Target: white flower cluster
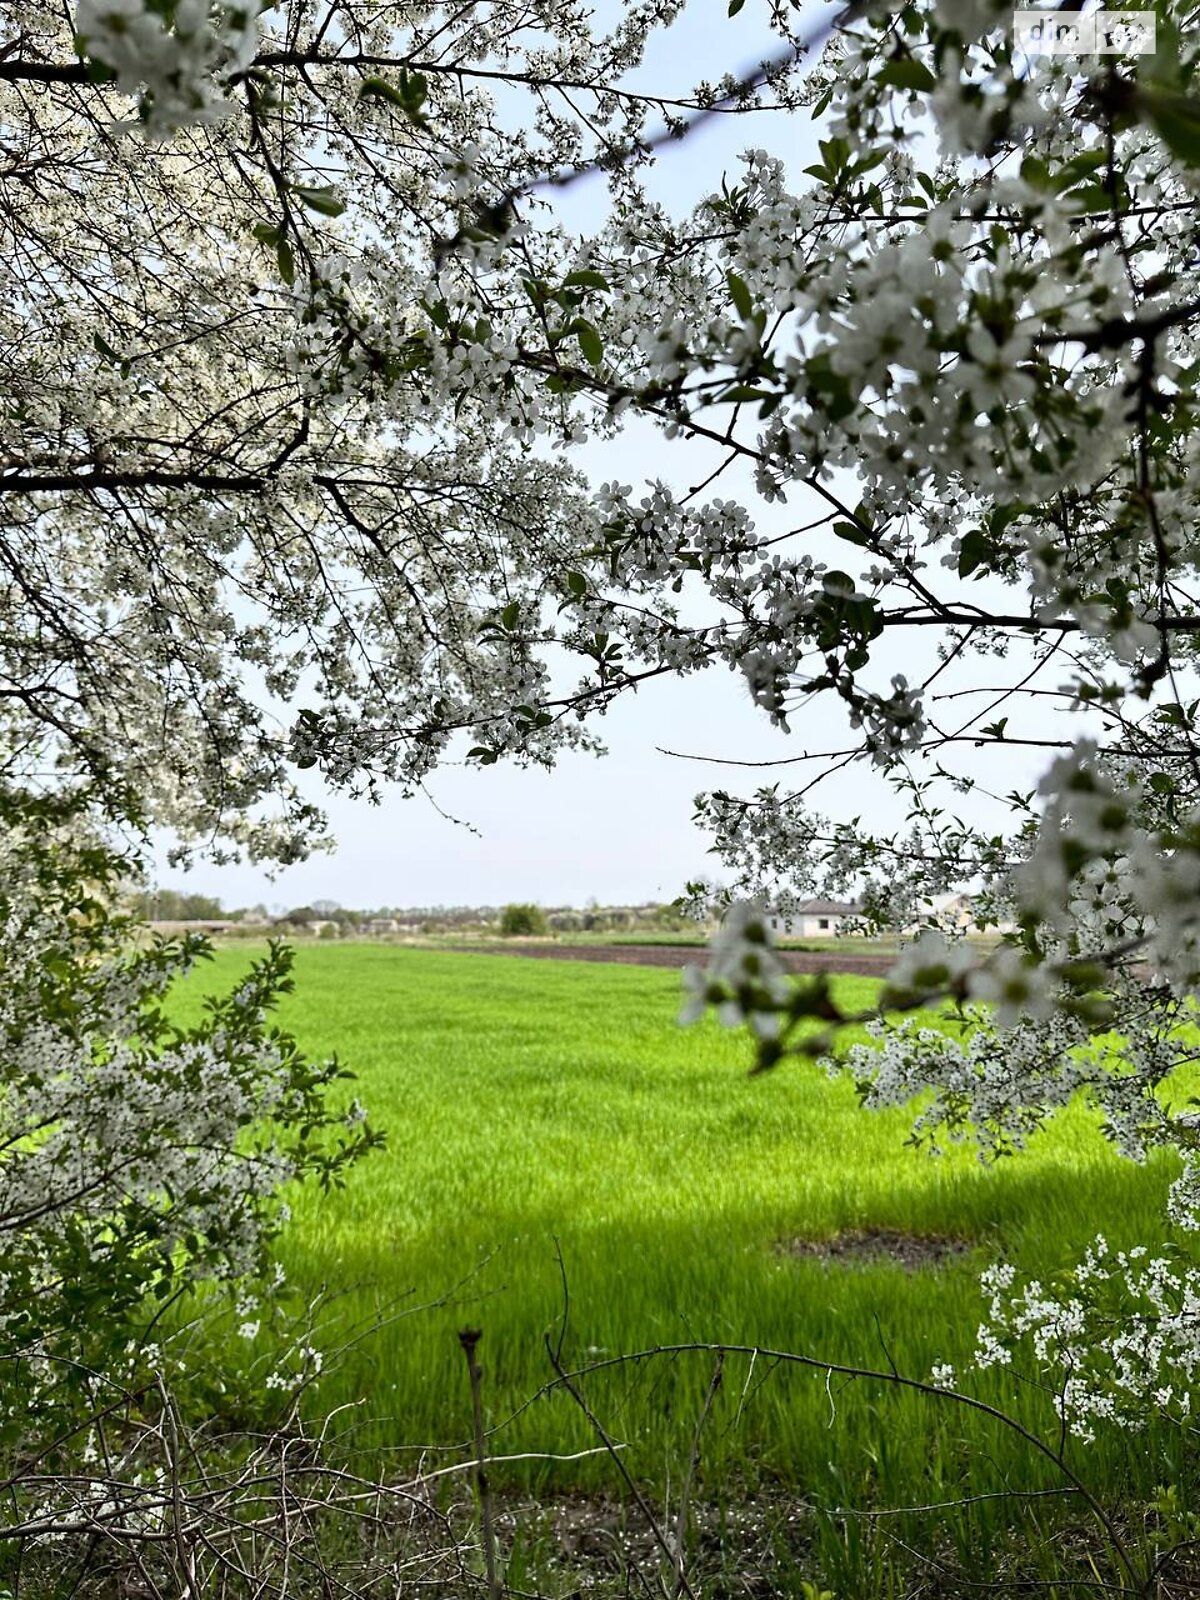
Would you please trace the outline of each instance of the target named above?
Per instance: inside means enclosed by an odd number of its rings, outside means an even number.
[[[194,124],[215,121],[227,115],[232,108],[221,92],[227,78],[250,67],[258,42],[257,0],[246,0],[246,5],[210,4],[210,0],[177,0],[168,9],[139,0],[78,0],[75,30],[90,59],[113,72],[119,90],[139,99],[140,121],[153,136],[164,136]]]
[[[762,1040],[774,1039],[779,1035],[782,1009],[791,993],[784,968],[776,950],[773,935],[761,907],[744,901],[730,906],[711,945],[707,966],[687,966],[682,977],[688,996],[680,1015],[681,1023],[695,1022],[712,1005],[725,1026],[749,1025]]]
[[[276,949],[196,1027],[172,1029],[162,1016],[163,997],[203,947],[133,944],[133,927],[113,903],[133,864],[112,854],[66,801],[48,815],[46,805],[0,790],[5,829],[0,852],[0,1230],[4,1245],[0,1290],[0,1331],[29,1357],[20,1372],[0,1373],[0,1426],[27,1426],[69,1404],[94,1367],[89,1340],[104,1347],[104,1381],[118,1383],[146,1367],[144,1340],[134,1337],[127,1362],[115,1364],[109,1346],[118,1330],[139,1327],[162,1296],[177,1287],[220,1282],[234,1298],[239,1337],[251,1341],[259,1332],[270,1246],[285,1217],[277,1198],[283,1183],[317,1169],[328,1177],[375,1141],[356,1101],[345,1118],[323,1104],[324,1089],[341,1073],[335,1062],[311,1064],[265,1018],[287,978],[287,958]],[[331,1136],[320,1149],[312,1136],[325,1128]]]
[[[1147,826],[1147,794],[1134,766],[1100,756],[1094,743],[1085,740],[1051,766],[1039,785],[1047,804],[1037,843],[1026,865],[1013,875],[1012,894],[1023,912],[1057,934],[1076,955],[1091,955],[1128,947],[1146,963],[1154,979],[1168,984],[1178,997],[1192,992],[1200,980],[1200,802],[1183,809],[1168,826]]]
[[[1037,1379],[1053,1395],[1056,1411],[1065,1428],[1082,1441],[1093,1441],[1100,1426],[1107,1424],[1130,1430],[1141,1430],[1155,1411],[1182,1423],[1192,1417],[1200,1374],[1200,1268],[1183,1255],[1154,1256],[1143,1246],[1112,1252],[1103,1236],[1097,1236],[1081,1263],[1048,1286],[1036,1280],[1019,1285],[1012,1265],[1000,1264],[985,1271],[981,1282],[989,1301],[987,1319],[979,1326],[974,1367],[1012,1366],[1026,1350],[1037,1364]]]
[[[872,695],[855,703],[849,717],[851,727],[867,729],[863,747],[876,765],[889,766],[899,754],[919,748],[926,729],[920,693],[912,688],[903,674],[896,674],[891,681],[891,693],[887,697]]]
[[[1012,1015],[1004,1029],[991,1026],[987,1012],[969,1007],[961,1033],[905,1021],[867,1023],[873,1043],[851,1045],[844,1062],[825,1062],[831,1074],[849,1069],[859,1083],[867,1106],[910,1106],[919,1095],[927,1100],[914,1120],[914,1136],[938,1151],[942,1141],[975,1143],[985,1158],[1023,1146],[1031,1133],[1082,1089],[1094,1085],[1098,1075],[1086,1062],[1087,1030],[1077,1021],[1046,1007],[1042,1019],[1030,1013]],[[939,984],[953,962],[926,950],[908,973],[916,993]],[[958,962],[969,975],[968,958],[962,953]]]

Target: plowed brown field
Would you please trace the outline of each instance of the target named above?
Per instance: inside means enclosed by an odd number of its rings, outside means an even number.
[[[448,946],[442,948],[466,952],[515,956],[539,959],[589,961],[674,968],[703,963],[706,950],[697,946],[595,944],[562,946],[554,943],[506,942]],[[788,971],[798,974],[811,974],[824,971],[863,976],[883,976],[895,962],[896,956],[878,952],[858,954],[842,951],[818,952],[780,951],[780,958]]]

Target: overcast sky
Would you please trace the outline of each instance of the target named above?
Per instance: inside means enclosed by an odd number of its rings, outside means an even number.
[[[784,737],[754,708],[740,679],[720,670],[683,682],[655,682],[619,702],[596,727],[609,749],[603,758],[566,754],[553,772],[447,766],[429,785],[430,798],[405,799],[391,790],[377,807],[326,793],[315,777],[307,790],[330,815],[338,849],[270,877],[259,869],[199,864],[186,874],[159,863],[159,885],[219,894],[228,908],[259,902],[281,908],[327,898],[347,906],[499,904],[516,899],[550,904],[631,903],[675,897],[690,877],[715,874],[705,838],[690,823],[693,796],[700,788],[729,787],[738,792],[813,769],[738,770],[662,753],[667,749],[702,757],[765,761],[840,744],[846,729],[834,710],[819,703]],[[803,111],[790,118],[717,118],[690,141],[661,155],[654,186],[660,199],[680,215],[711,189],[744,148],[760,145],[783,157],[795,175],[817,155],[812,127]],[[642,70],[642,80],[670,93],[742,68],[774,50],[751,5],[731,21],[717,0],[694,0]],[[680,489],[698,481],[707,471],[695,445],[639,429],[587,451],[593,482],[613,478],[637,486],[659,475]],[[840,817],[871,810],[880,820],[901,821],[895,800],[857,771],[823,786],[816,798],[821,809]],[[775,532],[816,515],[802,490],[784,507],[757,506],[759,528]],[[579,185],[569,199],[582,226],[604,193]],[[1002,775],[1005,792],[1029,776],[1032,765],[1021,761]],[[715,493],[754,495],[745,476],[720,483]],[[829,8],[809,4],[800,15],[816,22]]]

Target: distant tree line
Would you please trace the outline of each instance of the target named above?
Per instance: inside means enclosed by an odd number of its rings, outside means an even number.
[[[132,895],[129,907],[135,916],[149,922],[204,922],[223,921],[250,926],[268,924],[293,932],[316,932],[335,937],[351,936],[362,931],[438,933],[497,932],[503,936],[535,936],[551,934],[599,932],[694,932],[695,923],[671,903],[647,903],[635,906],[602,906],[591,900],[583,907],[544,907],[531,902],[516,902],[501,906],[443,906],[347,908],[327,899],[302,904],[273,915],[262,905],[226,910],[218,896],[167,889],[149,889]]]
[[[197,921],[224,920],[230,915],[222,909],[220,898],[199,893],[189,893],[168,889],[154,889],[134,895],[131,910],[142,920],[159,921]]]

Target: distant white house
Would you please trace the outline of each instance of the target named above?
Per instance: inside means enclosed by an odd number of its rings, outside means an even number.
[[[969,933],[987,932],[997,934],[1016,931],[1016,922],[1005,920],[991,924],[987,930],[980,929],[973,898],[970,894],[961,892],[933,894],[930,904],[921,908],[928,917],[936,917],[943,928]],[[916,923],[901,931],[905,934],[917,934],[927,923]]]
[[[836,937],[839,923],[862,913],[859,903],[817,899],[799,902],[790,912],[768,910],[766,921],[775,937],[806,940]],[[972,895],[962,892],[933,894],[930,903],[921,905],[921,919],[899,930],[901,937],[916,937],[934,918],[948,932],[974,933],[979,931]],[[986,930],[992,934],[1013,931],[1015,924],[1003,921]]]
[[[974,911],[971,895],[959,892],[933,894],[928,911],[953,927],[969,930],[975,927]]]
[[[818,899],[810,899],[799,903],[789,912],[769,911],[766,918],[768,926],[776,937],[795,938],[831,938],[836,935],[839,923],[845,919],[857,915],[860,909],[858,903]]]
[[[391,934],[399,931],[400,925],[396,918],[374,918],[366,921],[362,926],[362,931],[369,935],[378,935]]]

